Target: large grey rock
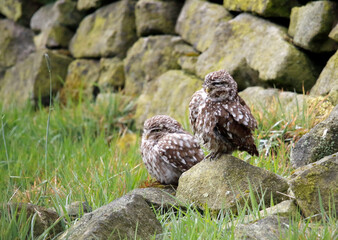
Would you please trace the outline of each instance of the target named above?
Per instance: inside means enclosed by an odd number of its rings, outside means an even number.
[[[14,218],[16,218],[15,214],[22,216],[24,216],[23,211],[27,219],[27,221],[30,226],[30,230],[33,230],[33,233],[29,233],[35,237],[33,238],[38,238],[44,231],[51,227],[48,236],[50,240],[56,235],[62,232],[63,229],[61,220],[56,223],[57,219],[58,221],[59,215],[55,211],[39,206],[28,203],[12,203],[7,205],[8,214]],[[34,216],[34,222],[32,221]],[[50,226],[55,225],[52,227]],[[1,218],[1,213],[0,216]]]
[[[334,89],[338,92],[338,51],[336,51],[336,53],[331,57],[322,71],[314,86],[312,88],[310,94],[313,95],[327,95],[330,91]]]
[[[297,142],[291,151],[290,159],[293,167],[296,168],[315,162],[326,156],[330,155],[338,151],[338,104],[332,111],[328,118],[315,126]]]
[[[193,75],[187,74],[179,70],[170,70],[160,76],[155,80],[147,84],[143,92],[138,99],[135,117],[137,126],[138,128],[142,128],[144,121],[154,115],[163,114],[169,115],[180,121],[184,120],[188,111],[188,107],[192,94],[196,91],[201,88],[202,81]]]
[[[89,58],[106,57],[110,57],[115,56],[124,57],[128,49],[137,39],[135,21],[134,10],[136,1],[130,0],[124,0],[112,3],[97,10],[93,13],[85,17],[80,24],[70,44],[69,48],[74,57],[78,58],[85,57]]]
[[[220,22],[230,20],[233,16],[221,6],[217,4],[210,3],[206,1],[200,0],[190,0],[186,1],[177,21],[176,28],[176,32],[185,40],[194,46],[198,50],[203,52],[209,47],[212,42],[215,31]]]
[[[306,217],[310,217],[322,213],[322,208],[327,213],[332,210],[331,214],[338,215],[338,208],[337,210],[338,203],[338,153],[335,153],[320,160],[314,163],[309,164],[303,167],[299,168],[291,175],[289,183],[294,194],[298,205]]]
[[[267,17],[284,17],[289,18],[290,12],[291,12],[291,8],[297,5],[297,1],[295,0],[290,0],[286,1],[280,0],[251,0],[247,1],[235,0],[224,0],[224,7],[229,10],[232,11],[238,11],[253,12],[253,13]]]
[[[162,35],[160,36],[152,36],[139,39],[129,50],[126,58],[124,61],[124,65],[126,81],[125,89],[127,94],[132,95],[141,93],[145,83],[153,81],[154,79],[170,69],[179,69],[178,61],[179,57],[194,53],[196,52],[179,37],[170,35]]]
[[[46,51],[42,50],[31,54],[25,59],[6,71],[0,91],[0,100],[6,106],[13,104],[18,107],[23,107],[27,101],[37,101],[40,97],[43,104],[49,104],[50,88],[50,82],[49,73],[44,55],[46,52],[49,56],[52,70],[52,91],[54,95],[59,91],[63,84],[62,83],[66,76],[68,65],[72,60],[71,58],[55,51]]]
[[[153,34],[175,34],[175,27],[176,21],[181,9],[182,5],[181,1],[173,0],[141,0],[136,4],[136,8],[135,12],[137,32],[138,36],[145,36]]]
[[[338,48],[336,42],[329,38],[328,36],[332,28],[333,24],[337,21],[338,17],[337,4],[331,1],[313,1],[304,6],[300,7],[296,7],[292,9],[289,29],[289,33],[293,38],[294,44],[308,50],[315,52],[332,51]]]
[[[239,15],[234,19],[219,25],[212,43],[208,49],[199,56],[196,68],[197,75],[203,78],[209,73],[221,69],[225,69],[232,74],[240,69],[247,73],[237,74],[236,81],[244,83],[248,81],[253,83],[262,82],[286,89],[296,90],[302,93],[304,85],[305,90],[310,89],[315,82],[317,75],[313,65],[304,53],[299,50],[287,41],[286,29],[276,25],[266,20],[244,13]]]
[[[105,239],[150,239],[157,234],[162,233],[162,228],[160,223],[144,199],[138,195],[126,195],[102,207],[101,207],[90,213],[85,214],[77,223],[57,238],[58,240],[65,239],[69,240],[100,239],[104,240]]]
[[[3,71],[21,61],[27,58],[27,56],[35,50],[33,39],[34,34],[31,30],[21,26],[8,19],[1,19],[0,22],[0,72]]]
[[[178,206],[178,203],[175,198],[175,190],[171,188],[157,188],[151,187],[149,188],[139,188],[135,189],[128,193],[128,195],[140,195],[145,199],[148,204],[156,209],[169,210],[173,208]]]
[[[95,86],[98,81],[100,73],[100,65],[99,61],[82,59],[77,59],[70,63],[67,74],[64,87],[63,88],[60,95],[62,102],[66,102],[68,98],[74,101],[79,101],[81,96],[81,100],[86,99],[91,100],[95,98]]]
[[[289,222],[289,218],[283,217],[274,216],[270,216],[257,221],[251,224],[243,225],[238,225],[235,230],[234,234],[236,239],[260,240],[276,240],[285,239],[288,235],[286,234],[290,231],[289,227],[290,223]]]
[[[34,0],[0,0],[0,13],[7,17],[7,18],[24,25],[29,27],[29,23],[32,16],[37,9],[41,6],[41,2]]]
[[[222,209],[226,209],[237,210],[237,204],[243,207],[250,194],[250,185],[255,196],[260,198],[264,198],[266,206],[268,206],[272,195],[275,203],[281,202],[282,196],[276,191],[283,193],[287,191],[288,187],[287,181],[283,178],[273,173],[258,167],[253,166],[241,160],[230,155],[224,155],[218,159],[213,161],[205,160],[199,163],[181,175],[176,195],[178,199],[186,202],[193,203],[202,208],[207,205],[210,210],[218,211]]]
[[[117,91],[123,88],[125,83],[125,78],[123,61],[116,57],[114,58],[101,58],[100,63],[100,74],[98,82],[98,87],[100,88],[100,92],[110,92]]]
[[[77,27],[83,16],[80,12],[76,10],[76,2],[71,0],[59,0],[54,3],[51,3],[40,8],[33,16],[30,23],[31,28],[35,31],[42,31],[46,29],[50,28],[54,26],[61,26],[73,28]]]

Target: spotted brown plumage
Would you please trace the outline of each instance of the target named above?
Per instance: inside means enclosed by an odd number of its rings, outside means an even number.
[[[142,138],[141,149],[142,157],[149,174],[155,178],[160,182],[166,184],[172,184],[176,185],[181,174],[189,169],[204,158],[204,154],[200,147],[198,140],[183,129],[179,122],[169,116],[163,115],[157,115],[145,121]]]
[[[210,151],[208,157],[213,158],[220,154],[229,154],[236,150],[246,151],[252,155],[259,155],[251,132],[257,127],[257,123],[245,101],[238,95],[237,84],[228,72],[224,70],[209,73],[205,78],[202,89],[193,94],[189,107],[189,118],[192,129],[195,135]]]

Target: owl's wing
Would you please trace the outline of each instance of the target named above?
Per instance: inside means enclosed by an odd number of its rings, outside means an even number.
[[[205,95],[203,89],[200,90],[195,92],[193,95],[189,104],[189,119],[192,130],[194,134],[197,132],[197,120],[199,113],[199,109],[200,105],[204,102]]]
[[[203,160],[204,156],[203,152],[200,147],[199,144],[195,138],[189,134],[185,133],[171,133],[173,134],[168,134],[160,139],[158,143],[158,147],[160,156],[163,161],[178,169],[183,172],[189,169],[197,163]]]
[[[248,107],[242,106],[239,102],[227,103],[227,109],[225,106],[222,110],[221,116],[227,116],[225,117],[220,117],[216,125],[216,130],[223,140],[230,143],[238,149],[243,150],[248,152],[252,155],[259,155],[253,138],[252,131],[257,127],[257,123],[250,111]]]
[[[249,108],[246,104],[244,100],[239,96],[239,101],[232,102],[227,104],[227,106],[226,110],[229,112],[236,122],[243,125],[247,127],[251,130],[255,130],[253,129],[257,128],[257,122],[253,116]]]

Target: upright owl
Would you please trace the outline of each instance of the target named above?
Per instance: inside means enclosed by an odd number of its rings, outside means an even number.
[[[194,133],[197,137],[211,152],[207,157],[212,159],[221,154],[229,154],[236,150],[241,150],[246,151],[252,155],[259,155],[251,132],[257,127],[257,123],[252,115],[250,110],[242,98],[238,95],[237,84],[228,72],[224,70],[209,73],[205,78],[202,89],[193,94],[189,107],[189,119]]]
[[[149,173],[160,182],[164,184],[172,184],[177,185],[180,175],[189,169],[204,158],[204,154],[200,147],[198,140],[183,129],[179,122],[169,116],[163,115],[157,115],[145,121],[142,138],[141,149],[142,158]]]

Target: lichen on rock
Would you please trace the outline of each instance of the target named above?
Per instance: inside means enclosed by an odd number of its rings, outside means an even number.
[[[256,199],[263,199],[267,207],[272,197],[274,198],[274,203],[280,202],[282,198],[276,191],[283,193],[287,191],[288,187],[287,181],[283,178],[271,172],[249,164],[241,160],[230,155],[222,155],[220,158],[212,161],[206,160],[199,163],[184,173],[180,177],[176,195],[179,200],[195,204],[203,209],[206,205],[211,211],[230,210],[236,212],[238,205],[243,207],[246,203],[251,191],[255,195]]]
[[[338,206],[338,155],[336,152],[335,154],[325,157],[318,161],[299,168],[291,175],[289,183],[292,190],[296,198],[297,203],[306,217],[310,217],[318,214],[322,214],[322,208],[327,214],[329,210],[334,210],[334,206]],[[336,211],[328,214],[337,214],[338,210],[335,208]]]
[[[285,28],[246,13],[244,13],[225,23],[221,23],[216,31],[214,40],[208,49],[199,56],[196,67],[196,71],[199,77],[204,78],[204,76],[210,72],[225,68],[231,74],[242,65],[245,64],[242,71],[249,69],[244,79],[239,79],[241,75],[238,74],[236,81],[245,82],[248,76],[252,77],[251,82],[262,82],[286,89],[295,90],[299,92],[303,92],[303,85],[306,91],[311,88],[315,82],[317,74],[313,64],[308,57],[289,42]]]
[[[145,88],[145,90],[140,96],[137,101],[137,105],[135,117],[137,126],[142,129],[144,121],[150,117],[160,114],[166,114],[180,121],[185,119],[188,109],[189,102],[192,95],[195,91],[201,88],[202,81],[194,76],[179,70],[170,70],[161,75],[153,81],[148,83]]]

